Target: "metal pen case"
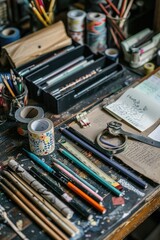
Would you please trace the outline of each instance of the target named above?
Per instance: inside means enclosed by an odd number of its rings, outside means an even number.
[[[122,65],[106,58],[106,57],[101,54],[93,54],[87,45],[77,45],[70,51],[58,56],[47,64],[47,66],[42,66],[34,71],[25,75],[26,83],[28,87],[31,98],[41,101],[46,107],[50,111],[56,114],[62,113],[70,108],[80,101],[88,96],[88,94],[92,94],[108,84],[114,84],[114,80],[123,74],[123,69]],[[90,64],[83,65],[77,70],[79,71],[74,72],[68,76],[64,77],[62,81],[58,81],[54,84],[49,85],[46,89],[41,86],[47,82],[43,80],[43,78],[53,72],[58,70],[58,69],[80,57],[83,57],[83,61],[86,62],[86,61]],[[96,73],[80,82],[73,84],[76,80],[81,78],[83,76],[89,76],[87,75],[93,71],[97,71]],[[29,63],[29,64],[15,70],[19,73],[24,69],[33,64]],[[58,92],[58,91],[67,85],[71,85],[71,87],[67,87],[67,90]],[[42,84],[42,85],[37,82],[42,79]],[[56,74],[53,78],[53,81],[56,77]],[[48,58],[48,55],[45,57]],[[38,61],[35,63],[38,64]],[[64,73],[68,71],[66,70]]]

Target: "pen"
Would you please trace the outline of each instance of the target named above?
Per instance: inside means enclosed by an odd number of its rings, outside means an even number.
[[[91,205],[95,208],[102,213],[104,213],[106,212],[106,208],[105,208],[94,200],[92,198],[82,191],[71,182],[64,176],[58,172],[53,169],[39,158],[35,155],[33,153],[32,157],[32,161],[33,160],[53,176],[59,181],[65,185],[82,198],[84,199]],[[24,148],[23,150],[26,152],[27,152]]]
[[[88,212],[87,211],[84,207],[77,202],[70,196],[59,187],[55,184],[48,178],[42,173],[41,173],[34,167],[33,166],[30,170],[34,177],[35,177],[43,183],[47,185],[50,188],[58,195],[62,198],[76,211],[82,216],[88,219],[88,220],[92,218],[93,216]]]
[[[78,143],[86,149],[93,153],[93,154],[97,156],[104,161],[104,162],[118,170],[123,174],[129,178],[140,186],[144,188],[147,188],[147,183],[140,178],[122,165],[117,162],[113,159],[111,159],[109,158],[97,149],[92,146],[88,143],[83,140],[77,136],[76,137],[76,132],[75,130],[74,135],[70,130],[70,128],[66,128],[62,127],[60,129],[62,133],[69,137],[74,141]]]
[[[93,177],[104,186],[106,187],[115,194],[119,196],[122,196],[122,194],[119,190],[114,187],[109,183],[103,179],[94,172],[91,169],[81,162],[76,157],[66,150],[59,148],[59,151],[69,159],[82,169],[86,171],[87,173]]]

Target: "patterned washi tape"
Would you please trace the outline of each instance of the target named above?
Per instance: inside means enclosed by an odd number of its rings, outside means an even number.
[[[55,148],[54,130],[53,123],[50,119],[44,118],[41,119],[33,120],[29,122],[28,127],[28,133],[30,149],[34,154],[42,156],[45,155],[47,155],[53,152]]]
[[[86,15],[85,11],[76,9],[74,10],[72,10],[67,13],[68,31],[69,30],[77,32],[80,32],[85,30],[85,19]]]
[[[94,34],[99,34],[103,33],[104,30],[105,32],[106,26],[106,16],[103,14],[96,12],[89,12],[87,15],[87,33],[88,31]]]

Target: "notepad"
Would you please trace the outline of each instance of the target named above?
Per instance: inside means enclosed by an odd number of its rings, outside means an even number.
[[[140,89],[140,87],[132,88],[128,89],[119,99],[112,103],[104,106],[105,107],[103,108],[116,117],[120,118],[124,120],[135,128],[140,131],[144,131],[148,128],[152,126],[160,117],[160,102],[155,99],[152,94],[147,93],[142,89],[146,89],[142,85]],[[160,78],[159,81],[160,83]]]

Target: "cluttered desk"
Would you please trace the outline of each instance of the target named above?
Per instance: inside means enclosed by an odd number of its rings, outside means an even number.
[[[101,20],[103,36],[96,41],[94,35],[94,44],[84,44],[81,39],[77,43],[72,30],[68,36],[63,21],[51,22],[46,20],[47,26],[18,40],[1,47],[1,56],[3,64],[8,64],[9,70],[1,73],[2,82],[1,103],[0,146],[0,236],[1,240],[22,239],[39,240],[43,239],[86,240],[95,239],[104,240],[122,240],[145,220],[149,216],[160,207],[160,166],[159,162],[160,150],[160,112],[159,108],[160,90],[160,69],[155,61],[159,47],[159,34],[147,28],[134,35],[122,40],[121,35],[124,23],[112,20],[109,29],[114,40],[117,33],[116,48],[107,48],[104,43],[104,13],[99,13],[97,21]],[[74,10],[68,13],[70,27],[74,27],[87,16],[81,9],[76,16]],[[98,25],[90,22],[96,18],[94,14],[89,13],[88,20],[89,24],[87,29],[101,32]],[[116,8],[111,1],[106,1],[109,6],[104,8],[104,4],[100,3],[99,8],[111,19],[111,13],[108,8]],[[123,52],[125,64],[120,61],[119,56],[120,51]],[[129,13],[133,1],[125,7]],[[89,31],[88,35],[90,39],[93,34]],[[36,7],[32,2],[32,10]]]

